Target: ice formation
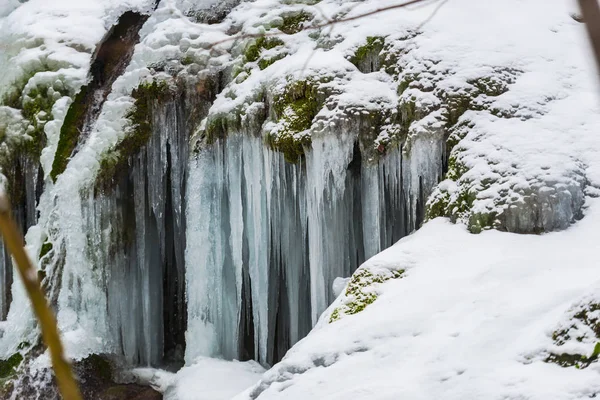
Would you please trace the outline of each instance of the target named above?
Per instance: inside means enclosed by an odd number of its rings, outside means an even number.
[[[260,139],[247,134],[233,134],[200,153],[192,163],[188,184],[187,208],[189,244],[186,255],[189,319],[186,356],[190,362],[199,355],[233,358],[255,358],[264,363],[271,363],[281,358],[289,347],[305,336],[334,297],[332,285],[336,277],[350,276],[361,263],[415,229],[432,183],[441,177],[441,143],[418,143],[413,147],[414,157],[428,157],[414,162],[428,163],[429,167],[415,176],[410,164],[413,158],[403,158],[399,148],[376,164],[371,165],[362,160],[353,135],[336,135],[328,132],[319,138],[314,137],[305,163],[289,165],[281,154],[265,148]]]
[[[575,43],[582,31],[563,3],[549,7],[537,29],[509,31],[493,15],[506,15],[507,4],[483,6],[472,0],[451,1],[436,14],[434,4],[324,29],[301,29],[344,15],[352,17],[382,7],[378,0],[352,3],[324,0],[319,3],[260,0],[255,2],[172,0],[136,0],[84,1],[76,8],[67,0],[46,7],[43,0],[0,6],[0,41],[0,67],[15,66],[0,78],[0,166],[15,201],[15,213],[27,237],[28,248],[53,303],[71,356],[78,360],[90,354],[112,354],[128,366],[181,367],[209,357],[257,361],[266,367],[277,362],[316,325],[334,319],[328,309],[339,293],[346,306],[350,301],[340,284],[367,260],[419,228],[425,220],[444,215],[476,232],[493,228],[528,234],[564,229],[585,215],[585,206],[600,184],[592,134],[596,128],[590,97],[583,53]],[[38,338],[21,286],[12,280],[10,261],[0,246],[0,359],[36,346]],[[506,0],[512,6],[525,8],[510,19],[524,25],[543,0]],[[130,37],[119,42],[119,64],[101,50],[122,27]],[[252,396],[270,390],[278,372],[297,365],[293,353],[289,362],[265,377]],[[556,43],[557,49],[538,49],[541,41]],[[317,356],[313,366],[330,364]],[[140,17],[132,22],[122,15]]]

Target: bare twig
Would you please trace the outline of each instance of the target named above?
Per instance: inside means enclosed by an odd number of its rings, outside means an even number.
[[[586,27],[592,46],[598,68],[600,69],[600,7],[597,0],[578,0]]]
[[[68,400],[81,400],[81,395],[70,365],[65,356],[57,325],[56,318],[51,310],[40,286],[36,270],[32,265],[23,247],[23,239],[15,223],[10,214],[10,204],[5,195],[0,193],[0,230],[7,248],[16,262],[17,267],[27,293],[39,322],[43,338],[49,350],[57,383],[63,399]]]
[[[312,25],[302,28],[301,31],[305,31],[316,30],[332,26],[336,24],[348,22],[360,19],[388,11],[407,7],[413,5],[426,2],[431,0],[410,0],[403,3],[390,6],[384,7],[365,13],[346,18],[335,20],[330,20],[320,24]],[[211,49],[217,45],[229,42],[252,38],[266,37],[277,36],[281,34],[278,32],[267,33],[247,34],[234,36],[212,43],[209,49]]]
[[[421,29],[435,17],[439,11],[448,1],[449,0],[442,0],[428,17],[428,18],[423,21],[415,30],[418,31]]]

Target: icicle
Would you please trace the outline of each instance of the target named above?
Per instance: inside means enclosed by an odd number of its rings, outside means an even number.
[[[353,209],[351,187],[346,191],[347,168],[352,158],[354,143],[356,136],[342,132],[328,132],[325,136],[313,137],[311,150],[306,155],[307,171],[307,197],[311,290],[312,324],[316,324],[318,318],[333,299],[331,284],[336,277],[347,276],[351,273],[350,253],[355,251],[349,236],[354,233],[349,225],[353,220],[352,215]]]
[[[360,264],[414,229],[420,218],[418,205],[441,176],[441,144],[435,141],[414,144],[412,153],[404,159],[400,147],[390,149],[388,155],[375,162],[362,161],[351,126],[343,126],[314,137],[305,161],[294,165],[285,162],[283,155],[268,149],[260,139],[248,133],[229,133],[228,137],[202,150],[191,163],[187,189],[187,218],[186,281],[188,296],[188,320],[186,362],[191,363],[197,356],[218,356],[228,358],[254,358],[266,365],[279,360],[292,345],[305,336],[335,296],[332,285],[336,278],[349,276]]]

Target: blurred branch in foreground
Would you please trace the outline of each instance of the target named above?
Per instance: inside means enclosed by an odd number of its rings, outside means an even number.
[[[6,247],[13,257],[27,293],[29,297],[41,328],[43,338],[49,350],[57,383],[63,399],[68,400],[80,400],[81,396],[69,362],[66,360],[59,334],[56,319],[48,303],[40,286],[36,271],[25,251],[23,239],[16,224],[10,214],[10,203],[6,196],[0,192],[0,232],[4,239]]]
[[[581,11],[592,46],[597,65],[600,71],[600,7],[597,0],[578,0]]]

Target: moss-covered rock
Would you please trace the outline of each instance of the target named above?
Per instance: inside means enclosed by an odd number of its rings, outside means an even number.
[[[0,360],[0,379],[4,379],[9,378],[15,375],[17,369],[23,360],[23,356],[19,351],[8,358],[4,360]]]
[[[362,268],[354,273],[344,293],[344,300],[343,304],[332,311],[329,321],[331,323],[337,321],[345,315],[351,315],[356,314],[362,311],[376,300],[378,296],[375,285],[383,283],[391,279],[398,279],[403,277],[405,270],[400,269],[396,270],[387,270],[374,273],[366,268]]]
[[[168,101],[174,97],[174,91],[166,81],[154,81],[142,84],[132,91],[132,96],[135,100],[133,107],[127,114],[130,125],[124,138],[100,158],[100,169],[96,179],[95,189],[101,191],[109,191],[115,184],[115,177],[121,172],[127,170],[129,158],[139,152],[141,148],[147,144],[152,134],[152,104]]]
[[[365,44],[359,47],[349,59],[361,72],[366,73],[378,71],[383,65],[382,55],[381,54],[385,44],[385,39],[382,37],[367,37]]]
[[[254,62],[258,61],[263,50],[268,50],[273,49],[284,44],[282,40],[276,37],[269,37],[261,36],[248,44],[244,53],[244,58],[245,62]]]
[[[592,302],[580,306],[573,310],[573,314],[566,325],[553,332],[552,339],[555,345],[558,349],[570,342],[574,341],[581,346],[589,347],[590,351],[586,353],[551,351],[545,359],[545,362],[557,364],[562,367],[575,367],[579,369],[583,369],[598,361],[600,354],[600,304]]]
[[[271,65],[287,56],[287,54],[281,53],[270,57],[261,57],[258,62],[258,65],[261,71],[267,68]]]
[[[133,384],[124,384],[116,383],[115,379],[118,370],[116,361],[108,355],[102,354],[92,354],[87,357],[74,363],[74,370],[80,382],[80,385],[84,398],[103,400],[158,399],[163,397],[151,388]]]
[[[92,354],[87,357],[75,363],[75,369],[77,372],[81,379],[92,378],[104,381],[110,381],[113,377],[113,367],[112,363],[107,356],[96,354]]]
[[[499,210],[502,205],[497,199],[494,204],[488,203],[484,206],[478,203],[478,194],[483,192],[495,184],[490,180],[477,181],[472,177],[466,175],[470,168],[463,160],[465,151],[459,144],[475,126],[466,115],[468,111],[478,112],[486,110],[495,116],[493,98],[505,94],[520,72],[512,69],[499,69],[492,71],[489,75],[470,80],[460,87],[447,87],[443,89],[434,88],[433,93],[440,101],[439,110],[446,134],[446,146],[447,162],[444,180],[433,192],[427,203],[426,210],[426,220],[442,216],[448,217],[455,222],[460,221],[466,224],[471,232],[476,233],[493,228],[506,229]],[[418,81],[425,78],[418,75],[405,74],[404,78],[399,87],[399,92],[404,92],[410,88],[421,90]],[[512,112],[504,109],[502,117],[512,118]]]
[[[84,119],[89,106],[86,102],[89,96],[89,90],[88,86],[83,86],[75,97],[73,102],[69,108],[61,129],[60,137],[54,159],[50,176],[54,182],[57,178],[65,170],[72,153],[78,142],[81,133],[79,127]]]
[[[301,11],[297,11],[285,13],[281,15],[283,22],[279,27],[282,32],[289,35],[297,33],[301,31],[305,26],[305,22],[312,20],[314,16],[310,13],[306,11],[302,10]]]
[[[54,82],[50,83],[48,79],[37,81],[33,78],[40,72],[53,72],[53,68],[43,63],[20,77],[2,97],[0,104],[20,113],[19,118],[23,121],[22,133],[18,138],[6,136],[4,124],[14,125],[15,121],[0,121],[0,142],[3,146],[0,156],[0,166],[9,179],[9,185],[17,178],[9,176],[15,170],[14,166],[18,161],[26,158],[37,164],[43,148],[46,146],[46,137],[44,131],[45,125],[54,118],[52,111],[55,102],[62,97],[71,96],[71,90],[62,83],[62,78],[57,76]],[[7,115],[0,113],[0,119],[5,119]],[[11,193],[15,192],[12,187],[7,188]]]
[[[290,81],[281,94],[274,96],[272,107],[274,111],[277,124],[277,128],[267,134],[267,143],[274,149],[283,153],[287,162],[296,163],[304,154],[304,148],[312,143],[309,131],[317,114],[323,106],[324,94],[319,92],[319,82],[311,80]]]
[[[52,242],[48,241],[47,241],[45,242],[44,242],[40,249],[39,258],[40,260],[50,253],[51,250],[52,252],[53,246]]]
[[[254,98],[248,99],[248,103],[246,103],[226,112],[222,112],[210,114],[206,119],[204,128],[199,136],[196,144],[195,151],[199,151],[201,147],[213,144],[216,140],[225,139],[231,132],[245,132],[253,134],[257,134],[261,131],[263,123],[267,118],[266,110],[267,110],[264,97],[264,93],[262,90],[255,93]]]

